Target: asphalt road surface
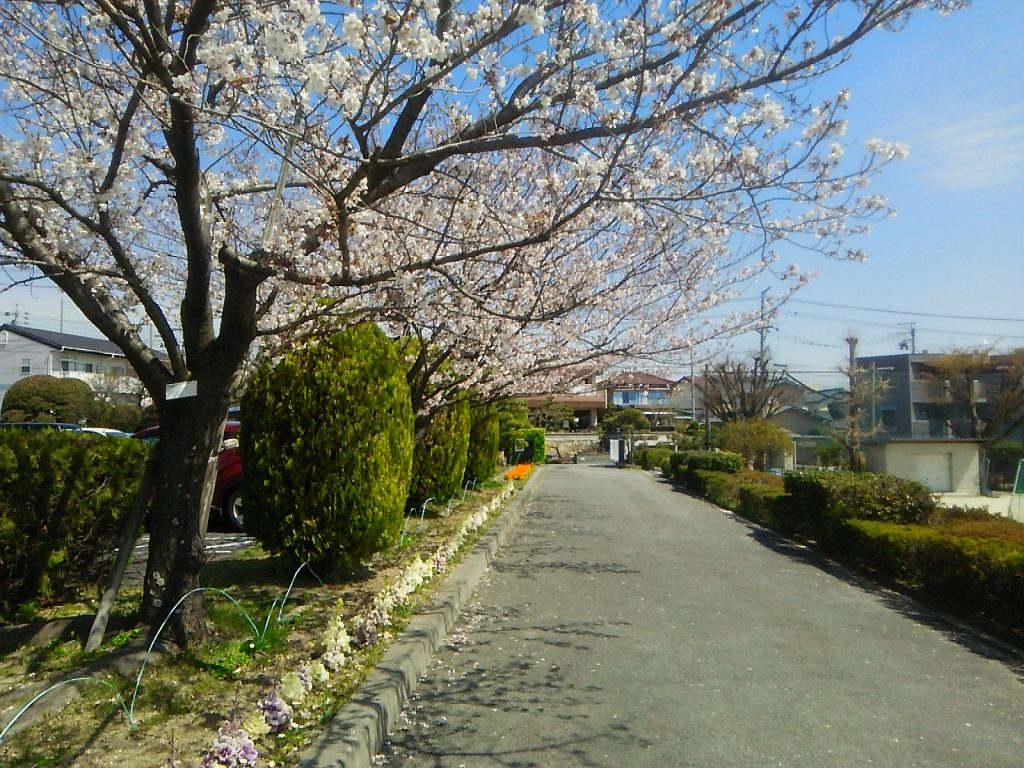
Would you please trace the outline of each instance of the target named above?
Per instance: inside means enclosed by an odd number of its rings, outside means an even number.
[[[798,548],[675,490],[649,473],[596,466],[572,465],[543,468],[530,506],[420,685],[377,765],[407,767],[645,766],[862,768],[866,766],[1021,768],[1024,764],[1024,673],[1016,660],[970,633],[939,621],[907,599],[859,581]]]

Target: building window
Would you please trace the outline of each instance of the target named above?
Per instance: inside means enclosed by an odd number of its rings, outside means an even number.
[[[895,409],[881,409],[880,413],[881,423],[883,427],[888,429],[895,428],[896,424],[896,414]]]
[[[612,398],[614,405],[625,406],[636,405],[640,403],[640,392],[629,390],[621,390],[619,391],[614,391]]]
[[[6,345],[8,342],[8,331],[0,331],[0,345]]]
[[[31,374],[31,358],[22,358],[21,363],[21,368],[20,370],[21,374]]]

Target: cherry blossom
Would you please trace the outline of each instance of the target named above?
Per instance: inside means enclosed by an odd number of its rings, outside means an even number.
[[[700,341],[742,328],[748,317],[708,318],[752,279],[778,280],[780,299],[808,279],[811,267],[779,268],[784,242],[829,258],[858,258],[846,242],[889,209],[865,184],[882,166],[905,155],[905,148],[872,139],[862,150],[844,143],[847,92],[817,93],[815,82],[872,29],[896,29],[917,11],[954,11],[962,0],[638,0],[328,1],[304,0],[70,0],[59,2],[0,3],[0,262],[55,282],[101,332],[121,347],[161,412],[163,468],[157,476],[149,565],[168,579],[147,578],[143,614],[152,622],[196,583],[201,558],[200,505],[206,462],[219,443],[223,416],[254,354],[271,354],[310,324],[375,319],[402,333],[422,333],[453,362],[452,386],[513,390],[515,380],[537,386],[575,365],[632,354],[666,361]],[[202,634],[202,599],[196,596],[172,625],[183,643]],[[196,398],[168,400],[168,383],[197,380]],[[149,327],[166,353],[150,350]]]

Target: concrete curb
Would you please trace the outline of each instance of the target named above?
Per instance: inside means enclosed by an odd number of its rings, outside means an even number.
[[[459,614],[497,552],[521,517],[542,470],[537,470],[522,491],[512,499],[488,532],[466,555],[438,590],[430,604],[413,618],[401,637],[397,639],[358,691],[333,719],[299,760],[301,768],[370,768],[374,757],[381,749],[388,733],[393,729],[419,678],[426,670],[431,659],[451,630]]]

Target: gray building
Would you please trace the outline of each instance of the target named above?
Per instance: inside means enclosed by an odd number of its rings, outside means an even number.
[[[994,417],[994,410],[999,393],[1006,383],[1006,375],[1019,375],[1006,355],[993,355],[984,359],[984,366],[968,377],[944,379],[935,367],[940,361],[950,359],[948,354],[903,353],[899,354],[857,358],[863,400],[864,426],[874,425],[880,437],[895,439],[948,439],[973,437],[972,432]]]

